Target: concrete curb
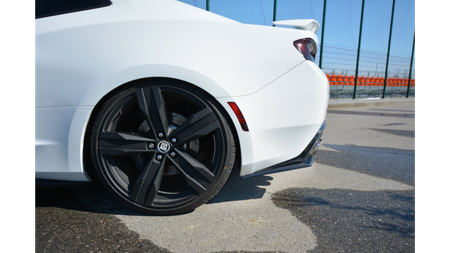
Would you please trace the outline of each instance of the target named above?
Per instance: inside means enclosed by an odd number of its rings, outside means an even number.
[[[330,99],[329,102],[328,109],[333,109],[351,107],[361,107],[376,106],[386,105],[409,104],[415,104],[415,98],[384,98],[386,99],[378,98],[365,98],[363,99]]]

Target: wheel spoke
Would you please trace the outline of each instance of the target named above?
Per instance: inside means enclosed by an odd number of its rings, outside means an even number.
[[[202,164],[186,153],[176,149],[176,157],[170,158],[179,171],[184,175],[189,185],[193,188],[198,192],[201,193],[205,191],[213,181],[215,177],[213,173],[207,168]]]
[[[157,194],[160,187],[161,182],[163,175],[165,161],[165,157],[162,161],[158,161],[154,159],[150,161],[144,170],[136,181],[131,192],[130,198],[137,203],[142,204],[146,206],[152,206],[154,200]]]
[[[153,130],[156,137],[158,133],[163,133],[165,137],[169,129],[168,124],[164,99],[158,86],[148,87],[142,88],[136,91],[137,98],[139,107],[144,115],[146,120]]]
[[[103,155],[111,155],[115,156],[132,154],[137,153],[141,153],[154,152],[154,149],[149,148],[149,143],[155,143],[155,140],[130,133],[118,132],[102,132],[100,135],[99,145],[100,153]]]
[[[220,127],[217,119],[213,112],[208,108],[206,108],[194,114],[189,118],[178,128],[169,135],[172,137],[176,137],[178,141],[176,145],[182,145],[187,142],[203,137]]]

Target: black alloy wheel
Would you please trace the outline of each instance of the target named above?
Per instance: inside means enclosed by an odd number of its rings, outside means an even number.
[[[104,104],[95,121],[91,137],[91,153],[98,176],[106,187],[129,206],[143,212],[160,215],[177,214],[191,211],[210,200],[223,187],[231,172],[235,158],[234,138],[219,104],[211,97],[203,91],[184,83],[173,80],[142,80],[122,91],[117,93]]]

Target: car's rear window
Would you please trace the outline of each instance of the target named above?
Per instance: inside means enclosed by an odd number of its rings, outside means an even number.
[[[74,12],[86,10],[103,7],[111,5],[111,0],[36,0],[35,4],[36,18],[40,18],[57,15]]]

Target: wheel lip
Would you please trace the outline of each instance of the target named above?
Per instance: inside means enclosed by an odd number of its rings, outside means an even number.
[[[227,155],[224,153],[216,163],[216,169],[214,170],[215,178],[205,191],[195,196],[187,197],[175,205],[168,207],[156,205],[152,207],[146,206],[130,200],[128,191],[119,190],[123,187],[117,187],[121,184],[117,180],[116,176],[110,175],[117,172],[110,169],[98,169],[107,181],[109,188],[117,194],[121,196],[124,201],[131,205],[136,209],[140,209],[145,212],[151,211],[152,213],[169,214],[172,212],[177,213],[181,210],[188,208],[192,209],[199,205],[201,201],[217,184],[224,174],[223,167],[227,160]],[[215,132],[220,132],[220,136],[221,142],[215,142],[214,154],[219,146],[223,150],[221,151],[229,154],[230,148],[226,141],[228,133],[225,131],[224,126],[226,123],[223,118],[221,120],[221,114],[217,108],[209,101],[201,98],[192,92],[181,87],[164,84],[165,85],[158,85],[165,88],[165,92],[176,91],[177,94],[185,95],[183,94],[186,93],[198,103],[210,108],[214,115],[220,126]],[[137,89],[147,86],[154,86],[147,84],[142,84],[121,94],[122,99],[118,101],[123,101],[124,98],[128,98]],[[106,159],[99,153],[98,141],[94,145],[94,150],[97,150],[95,158],[103,165],[103,168],[108,168],[105,164]],[[117,104],[108,109],[108,111],[99,122],[101,122],[102,129],[104,129],[105,121],[116,107],[117,109]],[[169,135],[160,139],[156,136],[156,140],[164,141],[170,144],[169,140],[173,137]],[[100,135],[100,130],[94,136],[94,140],[98,140]],[[171,147],[167,153],[171,150],[176,149],[176,145],[171,145]],[[158,152],[154,152],[152,159],[155,157]]]

